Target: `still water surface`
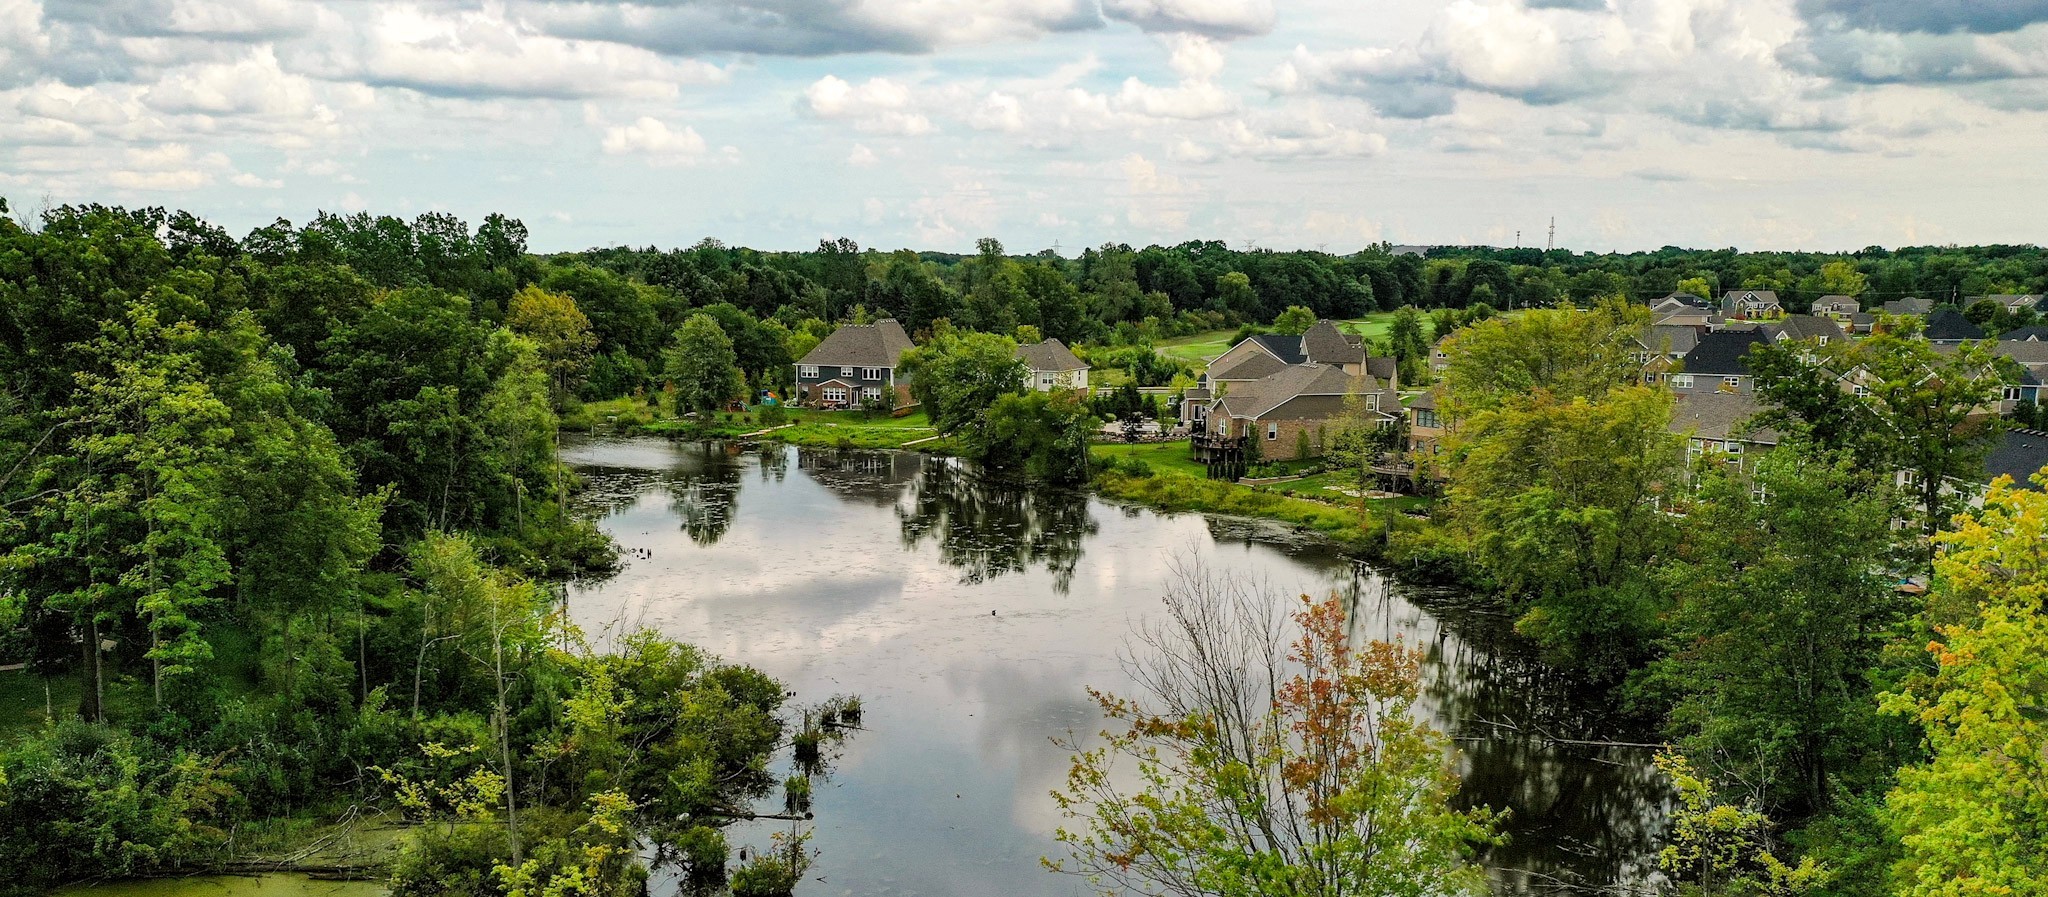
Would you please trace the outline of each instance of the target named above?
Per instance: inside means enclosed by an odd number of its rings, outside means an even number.
[[[621,545],[625,569],[608,579],[570,586],[569,611],[593,637],[649,626],[782,678],[805,701],[856,693],[865,703],[864,731],[842,746],[830,780],[818,786],[814,843],[821,853],[809,894],[1060,895],[1087,893],[1083,883],[1042,870],[1058,818],[1047,793],[1061,783],[1067,759],[1052,737],[1101,727],[1085,688],[1129,689],[1118,656],[1135,622],[1155,612],[1176,564],[1190,560],[1259,577],[1290,594],[1339,591],[1357,600],[1354,626],[1360,638],[1398,639],[1426,651],[1423,711],[1458,738],[1467,800],[1507,809],[1510,841],[1487,856],[1503,892],[1545,892],[1564,882],[1624,889],[1644,877],[1665,792],[1640,749],[1561,747],[1523,735],[1542,732],[1554,739],[1597,739],[1604,721],[1571,701],[1568,685],[1505,647],[1504,621],[1448,592],[1395,584],[1313,542],[1267,524],[1121,507],[1080,493],[1023,490],[984,480],[961,462],[918,455],[634,440],[585,440],[564,449],[590,485],[583,506]],[[734,840],[763,842],[767,828],[741,827]]]

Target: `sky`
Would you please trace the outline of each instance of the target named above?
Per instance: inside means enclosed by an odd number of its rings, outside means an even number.
[[[992,235],[1014,253],[1213,239],[1244,247],[1352,252],[1369,243],[1543,245],[1554,217],[1557,246],[1586,251],[1669,246],[1836,250],[1898,245],[2048,242],[2048,0],[417,0],[0,0],[0,191],[17,209],[86,201],[187,209],[238,233],[280,217],[303,224],[315,211],[517,216],[540,252],[615,245],[687,246],[705,237],[767,249],[802,249],[843,236],[869,247],[965,251]]]

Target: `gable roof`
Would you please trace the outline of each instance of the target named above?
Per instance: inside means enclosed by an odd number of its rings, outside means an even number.
[[[1731,438],[1752,443],[1774,445],[1780,443],[1780,434],[1768,428],[1746,428],[1746,423],[1763,409],[1751,396],[1732,393],[1711,392],[1679,395],[1670,426],[1672,433],[1692,432],[1696,438],[1723,440]]]
[[[1297,335],[1271,334],[1258,334],[1248,339],[1257,344],[1285,364],[1298,365],[1307,361],[1302,352],[1302,337]]]
[[[1373,357],[1369,356],[1363,359],[1363,368],[1366,374],[1383,383],[1392,382],[1398,379],[1398,367],[1396,359],[1389,357]]]
[[[1778,305],[1779,301],[1775,291],[1757,289],[1725,290],[1722,299],[1722,309],[1726,311],[1734,309],[1737,305],[1743,302],[1754,302],[1772,305]]]
[[[1774,337],[1781,335],[1790,339],[1842,339],[1845,335],[1838,323],[1831,319],[1812,315],[1792,315],[1765,327],[1766,333]]]
[[[1047,339],[1039,343],[1018,346],[1016,354],[1032,372],[1061,372],[1088,369],[1088,365],[1080,360],[1058,339]]]
[[[2040,491],[2040,487],[2032,483],[2029,478],[2043,467],[2048,465],[2048,432],[2026,429],[2014,429],[2000,433],[1986,459],[1986,482],[2000,475],[2010,475],[2017,487]]]
[[[894,319],[884,319],[872,325],[849,325],[838,328],[804,356],[799,363],[806,366],[845,366],[894,368],[899,362],[900,356],[914,345],[905,331]]]
[[[1287,368],[1287,363],[1266,354],[1254,354],[1224,370],[1212,370],[1207,375],[1210,382],[1223,381],[1250,381],[1264,378]]]
[[[1926,315],[1934,308],[1932,300],[1920,297],[1909,297],[1907,298],[1888,301],[1883,304],[1883,311],[1888,314],[1899,315]]]
[[[1753,346],[1768,343],[1768,337],[1762,330],[1721,330],[1702,335],[1693,349],[1683,357],[1681,372],[1688,374],[1729,375],[1748,375],[1748,369],[1741,359]]]
[[[1658,353],[1683,355],[1691,351],[1699,342],[1700,332],[1696,327],[1685,325],[1663,324],[1653,324],[1645,333],[1637,338],[1637,343],[1647,350]]]
[[[1997,294],[1993,295],[1966,297],[1964,307],[1986,300],[1994,301],[2007,308],[2014,310],[2037,307],[2045,298],[2039,294]]]
[[[2037,341],[2048,340],[2048,326],[2034,325],[2004,332],[1997,337],[2001,342],[2012,341]]]
[[[1993,344],[1993,354],[2009,358],[2022,365],[2035,365],[2048,364],[2048,341],[2001,341]]]
[[[1923,334],[1928,340],[1958,341],[1984,339],[1985,334],[1981,327],[1971,322],[1959,312],[1951,308],[1944,308],[1930,314]]]
[[[1327,364],[1358,364],[1367,357],[1367,351],[1363,346],[1362,338],[1345,333],[1328,320],[1320,320],[1301,335],[1300,349],[1306,360]]]
[[[1343,396],[1352,391],[1377,391],[1381,385],[1370,376],[1352,375],[1335,366],[1311,363],[1289,366],[1263,379],[1232,387],[1218,401],[1224,412],[1232,417],[1259,418],[1298,398],[1306,396]]]
[[[1660,308],[1668,304],[1675,303],[1705,310],[1712,308],[1712,302],[1698,295],[1683,291],[1676,291],[1659,300],[1657,304]]]
[[[1859,313],[1862,309],[1860,301],[1854,297],[1838,294],[1830,294],[1821,297],[1812,304],[1815,310],[1825,309],[1850,313]]]

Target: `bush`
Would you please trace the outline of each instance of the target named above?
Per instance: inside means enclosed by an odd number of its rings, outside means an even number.
[[[498,865],[510,863],[509,846],[504,828],[493,824],[470,823],[447,826],[431,824],[419,827],[392,864],[389,884],[391,897],[499,897],[504,891],[494,870]]]
[[[1105,463],[1105,471],[1134,479],[1149,479],[1155,475],[1155,471],[1148,462],[1135,456],[1126,455],[1112,458]]]
[[[758,419],[760,424],[765,427],[775,427],[787,424],[789,416],[787,410],[780,404],[763,406],[758,413]]]

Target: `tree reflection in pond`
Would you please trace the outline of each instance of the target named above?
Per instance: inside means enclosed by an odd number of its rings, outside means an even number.
[[[1037,487],[987,476],[951,459],[928,458],[897,511],[904,547],[914,548],[928,541],[936,545],[942,562],[961,571],[961,582],[975,585],[1006,573],[1021,572],[1040,564],[1053,575],[1055,589],[1062,595],[1069,591],[1084,539],[1098,532],[1084,493]]]
[[[700,456],[702,464],[677,467],[665,483],[671,506],[681,529],[698,546],[712,546],[729,530],[736,515],[745,449],[738,443],[711,443]]]

